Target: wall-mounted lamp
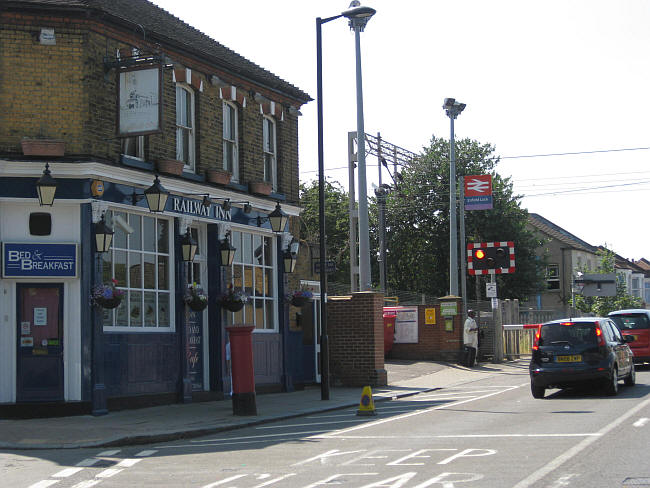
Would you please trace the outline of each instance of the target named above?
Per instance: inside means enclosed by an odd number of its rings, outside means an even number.
[[[283,254],[284,269],[285,273],[292,273],[295,269],[299,247],[299,242],[294,239],[290,244]]]
[[[185,262],[193,262],[198,246],[197,242],[193,238],[191,234],[190,228],[188,227],[185,234],[181,240],[181,244],[182,260]]]
[[[105,218],[105,214],[102,214],[101,220],[94,224],[95,239],[96,247],[96,251],[100,253],[109,252],[114,233],[114,230],[106,224]]]
[[[231,243],[230,240],[231,232],[227,231],[225,236],[220,245],[221,261],[222,266],[231,266],[235,257],[236,249]]]
[[[132,204],[135,205],[143,196],[146,197],[148,206],[151,212],[163,212],[165,209],[167,200],[169,196],[169,192],[161,184],[158,176],[156,173],[154,182],[151,187],[144,190],[144,195],[137,194],[134,189],[132,196]]]
[[[46,163],[43,173],[36,183],[36,187],[40,206],[52,206],[54,199],[57,186],[57,182],[51,175],[49,168],[49,163]]]
[[[257,226],[260,227],[263,222],[269,221],[271,226],[272,231],[278,233],[283,232],[289,219],[288,215],[282,211],[281,207],[279,202],[276,202],[276,208],[266,217],[257,217]]]

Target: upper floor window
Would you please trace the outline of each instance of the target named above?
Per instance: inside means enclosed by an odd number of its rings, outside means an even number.
[[[194,172],[195,158],[195,138],[194,109],[194,94],[191,88],[177,82],[176,87],[176,159],[184,162],[186,168]]]
[[[223,169],[232,173],[232,181],[238,181],[238,125],[237,108],[232,104],[224,102],[223,105]]]
[[[274,190],[277,190],[277,161],[276,138],[276,132],[275,121],[269,117],[264,117],[263,122],[263,139],[264,161],[264,181],[271,183]]]
[[[145,159],[144,152],[144,136],[136,136],[134,137],[128,137],[122,138],[122,154],[124,155],[143,160]]]
[[[549,264],[546,269],[546,273],[547,289],[550,290],[560,290],[560,283],[559,264]]]

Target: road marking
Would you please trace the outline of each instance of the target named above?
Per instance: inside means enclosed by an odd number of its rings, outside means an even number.
[[[641,418],[632,424],[635,427],[643,427],[650,419],[648,418]]]
[[[499,394],[511,391],[520,387],[518,386],[512,386],[505,389],[472,398],[424,409],[409,413],[389,418],[366,422],[364,424],[340,430],[335,431],[330,434],[322,437],[335,438],[343,434],[357,430],[363,429],[370,426],[376,426],[384,423],[396,421],[434,411],[447,408],[452,407],[473,401],[487,398]]]
[[[43,480],[29,486],[28,488],[46,488],[54,484],[59,482],[61,480]]]
[[[252,488],[261,488],[275,483],[296,475],[296,473],[290,473],[283,476],[278,477],[265,482],[254,487]]]
[[[111,477],[123,471],[123,469],[109,468],[101,472],[96,475],[96,478],[100,478],[103,479]]]
[[[443,439],[450,438],[448,439],[497,438],[520,438],[555,437],[559,438],[570,437],[588,437],[593,436],[597,437],[603,435],[600,433],[565,433],[551,434],[546,433],[542,434],[467,434],[427,435],[395,435],[391,436],[337,435],[335,439],[436,439],[438,438]],[[311,438],[328,438],[328,435],[321,436],[317,435]]]
[[[206,485],[205,485],[201,488],[213,488],[213,487],[225,484],[229,482],[243,477],[247,475],[243,474],[240,474],[242,475],[237,475],[227,478],[223,480],[219,481]]]
[[[103,451],[96,455],[96,457],[109,457],[114,456],[114,455],[119,453],[121,451],[119,450],[110,450],[106,451]]]
[[[100,483],[103,480],[96,479],[92,479],[94,480],[87,480],[79,483],[73,486],[72,488],[90,488]]]
[[[65,478],[71,476],[84,469],[83,467],[70,467],[72,468],[67,468],[52,475],[52,477],[59,478]]]
[[[134,455],[137,457],[145,457],[150,456],[158,452],[157,450],[144,450]]]
[[[513,488],[526,488],[531,486],[539,480],[558,468],[567,461],[578,454],[594,442],[599,436],[593,436],[583,440],[531,474],[526,478],[517,483]],[[635,414],[650,404],[650,398],[637,405],[621,416],[600,430],[598,433],[603,436],[615,428]]]
[[[273,429],[289,428],[300,427],[306,427],[318,425],[337,424],[346,423],[350,423],[369,422],[354,418],[356,419],[336,421],[324,422],[305,423],[297,424],[288,424],[282,425],[270,426],[254,427],[258,430]]]
[[[124,459],[115,466],[117,468],[126,468],[131,467],[141,461],[143,460],[141,459],[127,458],[125,459]]]
[[[95,457],[96,458],[88,458],[83,460],[76,464],[76,466],[83,467],[88,467],[92,466],[100,461],[100,459]]]

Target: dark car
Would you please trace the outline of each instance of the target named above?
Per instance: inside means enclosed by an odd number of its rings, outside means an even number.
[[[630,336],[634,337],[634,341],[630,345],[631,349],[634,354],[634,363],[639,364],[646,362],[650,362],[650,310],[644,309],[628,309],[611,312],[608,315],[616,324],[624,336]]]
[[[636,378],[632,352],[628,344],[634,338],[623,336],[612,320],[608,318],[589,317],[550,321],[540,325],[535,334],[532,356],[529,368],[531,383],[531,391],[534,398],[543,398],[547,388],[567,388],[590,382],[600,383],[608,395],[616,395],[618,391],[618,381],[624,379],[626,385],[631,386],[635,384]]]

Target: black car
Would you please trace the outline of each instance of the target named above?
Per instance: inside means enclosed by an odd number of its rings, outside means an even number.
[[[619,380],[624,379],[626,385],[631,386],[635,384],[635,371],[631,349],[627,343],[633,340],[629,335],[624,337],[610,318],[587,317],[551,321],[540,325],[535,334],[532,356],[529,368],[531,383],[531,391],[534,398],[544,398],[545,388],[566,388],[589,382],[600,382],[608,395],[617,395]]]

